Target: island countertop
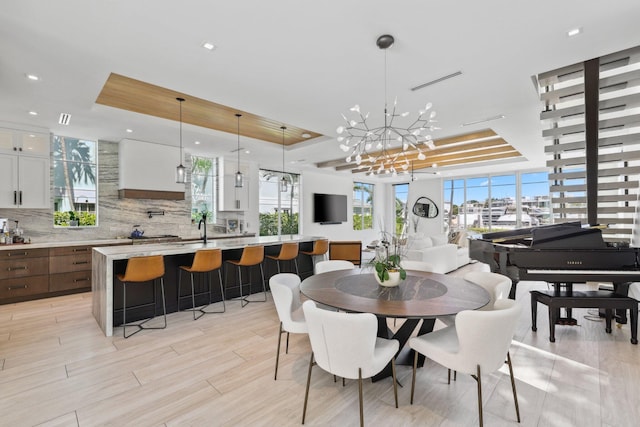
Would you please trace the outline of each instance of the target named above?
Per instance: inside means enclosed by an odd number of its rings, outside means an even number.
[[[205,249],[237,250],[252,245],[276,246],[286,242],[312,242],[326,237],[295,235],[286,236],[264,236],[242,237],[211,240],[206,243],[200,242],[176,242],[115,246],[94,247],[92,251],[92,308],[93,314],[100,327],[107,336],[111,336],[113,332],[113,299],[114,261],[128,259],[133,257],[161,255],[166,256],[194,253],[198,250]]]

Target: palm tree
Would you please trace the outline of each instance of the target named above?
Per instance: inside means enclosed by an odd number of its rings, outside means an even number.
[[[84,141],[73,138],[60,137],[56,136],[54,140],[53,154],[55,167],[54,168],[54,180],[56,187],[61,188],[63,193],[62,196],[66,196],[69,202],[70,210],[75,211],[75,199],[74,184],[82,182],[96,184],[96,177],[94,173],[94,166],[95,162],[91,155],[91,147]],[[61,167],[56,164],[58,162],[63,162]]]

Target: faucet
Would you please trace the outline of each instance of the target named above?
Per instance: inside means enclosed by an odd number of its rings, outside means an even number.
[[[203,241],[206,246],[207,240],[207,236],[206,217],[206,213],[203,213],[201,218],[198,224],[198,229],[199,231],[204,224],[204,232]]]

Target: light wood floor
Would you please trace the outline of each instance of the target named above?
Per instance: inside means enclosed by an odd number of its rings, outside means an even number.
[[[278,381],[273,380],[278,321],[273,302],[251,304],[241,309],[239,302],[228,302],[226,314],[211,314],[194,322],[189,312],[170,314],[168,329],[142,332],[125,340],[119,327],[114,337],[104,337],[91,314],[91,295],[87,293],[23,303],[0,306],[0,426],[148,426],[296,426],[300,424],[310,347],[306,335],[291,336],[289,355],[282,355]],[[629,326],[615,327],[611,335],[604,333],[604,322],[588,320],[590,310],[574,310],[580,326],[558,326],[556,344],[548,341],[546,307],[539,306],[539,332],[533,333],[530,327],[529,290],[547,286],[541,283],[521,282],[517,295],[523,311],[511,349],[517,384],[523,426],[636,426],[640,419],[640,348],[630,344]],[[446,382],[446,370],[430,361],[418,373],[415,405],[409,405],[411,367],[398,366],[400,409],[394,409],[391,379],[364,385],[365,423],[374,426],[477,426],[476,385],[473,379],[462,375],[449,386]],[[349,426],[358,424],[357,382],[348,381],[345,389],[330,376],[315,367],[306,424],[312,426]],[[504,371],[483,378],[485,424],[489,426],[516,425],[508,373]]]

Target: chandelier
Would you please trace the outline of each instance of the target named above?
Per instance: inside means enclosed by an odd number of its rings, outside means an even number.
[[[371,127],[367,122],[370,113],[363,114],[358,104],[350,109],[355,119],[350,119],[342,113],[346,126],[337,127],[339,147],[348,154],[345,160],[349,163],[355,162],[359,169],[365,169],[368,174],[379,174],[384,173],[397,175],[399,169],[408,174],[412,158],[417,152],[417,160],[426,160],[425,150],[436,148],[429,132],[440,128],[433,125],[436,115],[431,103],[427,103],[424,109],[418,111],[418,117],[406,126],[402,127],[396,124],[396,119],[409,117],[409,112],[398,113],[397,108],[397,97],[390,111],[387,104],[387,70],[386,49],[392,47],[395,39],[390,35],[383,35],[377,38],[376,45],[385,52],[384,121],[384,126]]]

